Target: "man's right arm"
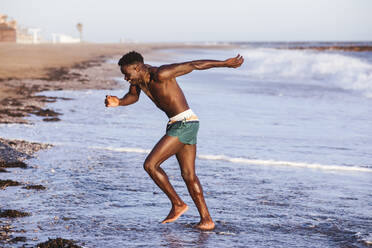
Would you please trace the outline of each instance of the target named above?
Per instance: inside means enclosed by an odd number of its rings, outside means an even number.
[[[106,107],[111,107],[124,106],[132,104],[138,101],[139,97],[141,91],[139,86],[134,85],[130,85],[128,93],[122,98],[119,99],[118,97],[114,96],[106,96],[105,103]]]
[[[236,68],[240,66],[244,61],[243,57],[239,53],[236,57],[230,58],[222,61],[216,60],[198,60],[181,63],[177,63],[166,65],[160,66],[158,70],[158,79],[163,80],[180,76],[187,74],[195,70],[204,70],[217,67],[225,67]]]

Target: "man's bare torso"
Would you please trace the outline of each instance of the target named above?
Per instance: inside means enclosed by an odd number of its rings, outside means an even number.
[[[185,97],[182,90],[179,86],[175,78],[170,78],[166,80],[159,80],[157,76],[158,67],[154,67],[146,65],[150,70],[150,82],[148,83],[143,82],[139,83],[139,86],[144,93],[154,102],[157,107],[164,111],[169,118],[174,116],[190,108],[189,107]]]

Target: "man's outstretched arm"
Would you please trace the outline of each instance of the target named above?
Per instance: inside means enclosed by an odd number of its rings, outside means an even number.
[[[105,103],[106,107],[111,107],[124,106],[132,104],[138,101],[139,97],[141,91],[139,86],[132,85],[131,84],[128,92],[124,97],[119,99],[118,97],[114,96],[106,96]]]
[[[239,53],[236,57],[227,59],[223,61],[215,60],[198,60],[187,62],[160,66],[158,70],[158,76],[160,80],[164,80],[164,79],[177,77],[191,72],[194,70],[203,70],[218,67],[225,67],[236,68],[240,66],[244,61],[243,57]]]

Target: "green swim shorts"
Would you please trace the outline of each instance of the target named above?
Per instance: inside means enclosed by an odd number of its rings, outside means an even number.
[[[171,136],[178,137],[181,143],[188,144],[192,145],[197,143],[197,135],[199,127],[199,121],[178,121],[171,124],[168,124],[166,130],[166,135]]]

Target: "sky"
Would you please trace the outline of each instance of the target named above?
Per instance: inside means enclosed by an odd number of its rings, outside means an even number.
[[[243,42],[248,41],[372,41],[372,0],[223,0],[104,0],[0,0],[0,13],[8,15],[10,19],[15,19],[22,27],[33,28],[40,28],[45,39],[51,39],[51,33],[58,33],[65,34],[75,37],[80,36],[75,25],[79,22],[83,24],[83,39],[90,42],[111,43],[127,40],[141,42],[191,42],[220,41],[224,42],[235,41]]]

